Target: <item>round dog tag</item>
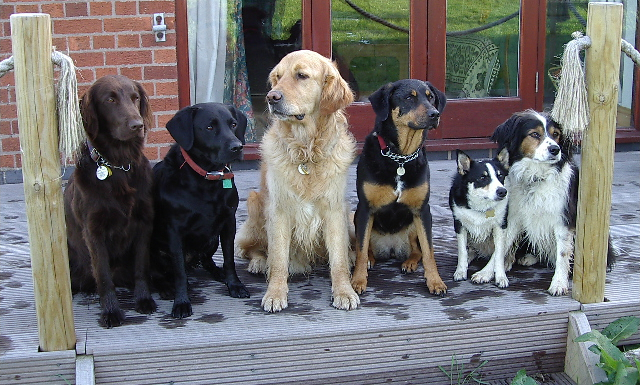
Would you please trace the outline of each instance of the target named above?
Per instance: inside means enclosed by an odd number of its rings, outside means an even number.
[[[403,166],[399,166],[401,167],[398,167],[396,171],[398,176],[403,176],[405,174],[405,170]]]
[[[298,169],[299,173],[303,175],[309,175],[309,170],[307,165],[305,164],[307,163],[301,163],[300,165],[299,163]]]
[[[111,169],[109,167],[102,165],[98,167],[96,171],[96,177],[100,180],[104,180],[109,177],[112,173]]]

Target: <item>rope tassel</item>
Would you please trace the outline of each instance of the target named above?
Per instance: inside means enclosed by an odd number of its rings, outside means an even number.
[[[583,36],[581,32],[575,32],[571,35],[574,39],[566,44],[561,63],[562,68],[555,101],[551,114],[552,118],[563,126],[565,133],[576,140],[580,140],[583,132],[589,124],[589,112],[584,70],[580,57],[580,51],[590,47],[591,45],[591,39],[587,36]]]

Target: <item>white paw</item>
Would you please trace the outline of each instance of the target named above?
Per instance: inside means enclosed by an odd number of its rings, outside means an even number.
[[[454,281],[462,281],[467,279],[467,269],[465,269],[458,267],[455,272],[453,277],[454,279]]]
[[[266,258],[257,257],[253,257],[249,262],[247,267],[247,271],[254,274],[258,274],[265,273],[267,270],[267,263]]]
[[[265,311],[270,312],[278,312],[288,307],[287,296],[287,291],[285,287],[285,289],[277,288],[273,289],[268,287],[267,291],[265,295],[262,300],[262,306]]]
[[[493,272],[489,271],[481,270],[472,275],[471,280],[474,283],[486,283],[490,282],[493,278]]]
[[[525,256],[517,260],[520,265],[527,266],[531,266],[537,263],[538,262],[538,258],[531,254],[526,254]]]
[[[562,280],[557,280],[553,279],[549,288],[548,287],[548,291],[551,295],[556,296],[564,295],[568,294],[569,289],[568,288],[568,282],[566,281],[562,282],[558,282]]]
[[[504,275],[496,274],[495,278],[495,282],[497,286],[501,288],[505,288],[509,286],[509,281],[506,275]]]
[[[350,290],[344,290],[343,292],[339,293],[333,295],[333,301],[332,306],[338,309],[351,310],[355,309],[359,306],[360,302],[359,297],[354,290],[349,287]]]

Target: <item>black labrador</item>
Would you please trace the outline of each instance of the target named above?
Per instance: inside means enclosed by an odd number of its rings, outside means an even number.
[[[228,163],[241,159],[247,120],[243,113],[234,107],[218,103],[201,103],[181,109],[165,126],[177,143],[173,145],[163,160],[153,167],[154,178],[155,218],[151,249],[154,266],[154,279],[160,291],[165,293],[172,290],[165,285],[173,280],[175,292],[172,314],[173,318],[183,318],[192,315],[192,307],[187,291],[186,267],[201,266],[211,274],[214,279],[225,283],[232,297],[247,298],[250,294],[237,276],[234,258],[234,242],[236,230],[235,214],[239,203],[238,192]],[[222,269],[217,266],[212,258],[220,242],[224,260]]]

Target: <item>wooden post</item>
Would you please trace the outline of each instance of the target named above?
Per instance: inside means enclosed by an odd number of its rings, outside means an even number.
[[[10,17],[12,38],[18,119],[22,157],[24,188],[29,237],[40,350],[51,351],[74,349],[76,340],[74,326],[63,201],[62,197],[60,155],[58,148],[58,132],[53,72],[51,24],[49,14],[15,14]]]
[[[603,302],[604,298],[606,263],[608,244],[614,159],[616,119],[618,97],[623,5],[619,3],[589,3],[587,28],[586,33],[591,39],[591,47],[587,49],[585,66],[590,114],[590,123],[584,134],[582,148],[573,281],[573,298],[583,303]]]

